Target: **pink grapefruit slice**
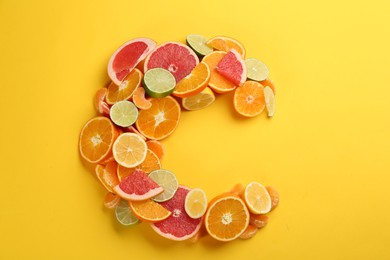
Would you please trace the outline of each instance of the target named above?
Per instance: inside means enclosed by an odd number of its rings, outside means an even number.
[[[217,72],[233,83],[237,86],[241,86],[246,81],[247,75],[247,71],[246,67],[245,62],[241,56],[236,50],[233,49],[227,53],[220,61],[217,65],[216,68]]]
[[[185,199],[190,189],[184,186],[179,186],[174,196],[170,200],[159,203],[168,210],[173,213],[166,219],[162,221],[155,223],[151,224],[152,228],[160,235],[166,238],[177,241],[187,240],[194,236],[198,232],[201,227],[202,222],[203,218],[194,219],[188,216],[185,210]]]
[[[108,74],[111,79],[115,84],[119,86],[124,78],[136,67],[138,63],[144,59],[156,46],[156,42],[148,38],[137,38],[126,42],[117,49],[112,55],[108,63]]]
[[[117,185],[113,189],[121,198],[132,201],[137,201],[149,199],[163,192],[165,190],[150,178],[142,171],[137,169],[133,173],[126,177]]]
[[[162,68],[167,70],[172,73],[175,78],[176,82],[178,82],[185,77],[190,74],[199,62],[199,59],[193,50],[187,46],[181,43],[175,42],[168,42],[158,46],[149,54],[145,60],[144,67],[144,72],[150,69],[155,68]]]

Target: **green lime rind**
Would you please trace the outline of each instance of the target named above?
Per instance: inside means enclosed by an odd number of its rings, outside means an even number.
[[[199,56],[202,57],[212,52],[213,52],[213,48],[209,47],[206,43],[208,39],[205,37],[201,35],[195,34],[191,34],[186,36],[186,42],[189,47]]]
[[[122,101],[116,102],[110,109],[110,117],[112,121],[113,122],[117,125],[123,127],[128,127],[134,124],[138,118],[138,109],[131,101],[125,100]]]
[[[115,214],[118,221],[120,223],[125,226],[128,226],[136,224],[140,221],[139,220],[132,212],[130,208],[129,203],[127,200],[121,199],[121,200],[117,206],[115,208]]]
[[[247,69],[247,78],[256,81],[261,81],[267,79],[269,74],[269,71],[266,65],[262,62],[255,58],[247,58],[245,61],[245,62]]]
[[[156,98],[160,98],[165,97],[171,94],[174,90],[176,85],[176,81],[174,76],[168,70],[161,68],[154,68],[149,70],[144,74],[143,81],[143,85],[147,94],[151,97]]]
[[[272,90],[269,86],[265,86],[267,87],[264,87],[264,94],[266,106],[268,113],[268,117],[273,117],[275,112],[275,98],[274,94]]]
[[[156,201],[157,202],[163,202],[168,200],[172,198],[176,192],[178,188],[178,181],[175,175],[171,172],[167,170],[162,169],[158,169],[151,172],[148,176],[159,185],[164,188],[164,192],[152,198],[152,200]]]

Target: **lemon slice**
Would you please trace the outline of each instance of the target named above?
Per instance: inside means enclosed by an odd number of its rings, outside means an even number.
[[[186,212],[191,218],[196,219],[202,217],[205,213],[207,209],[208,202],[207,199],[206,194],[203,190],[199,188],[195,188],[195,189],[190,190],[186,197],[184,207],[185,205],[185,210]]]
[[[273,92],[271,88],[267,86],[264,89],[264,94],[266,107],[268,112],[268,117],[272,117],[274,115],[275,111],[275,97]]]
[[[251,213],[256,214],[264,214],[268,213],[271,209],[272,202],[270,196],[268,192],[264,186],[257,182],[250,182],[246,187],[244,193],[244,200],[248,207]]]
[[[203,91],[196,95],[185,98],[182,99],[182,106],[187,110],[197,110],[205,108],[212,104],[215,100],[215,96],[212,90],[208,87],[206,87]]]

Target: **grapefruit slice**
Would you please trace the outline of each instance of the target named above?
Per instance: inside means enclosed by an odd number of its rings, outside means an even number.
[[[147,70],[154,68],[162,68],[167,70],[172,73],[176,80],[178,82],[185,77],[190,74],[199,62],[199,59],[192,49],[185,45],[181,43],[175,42],[168,42],[158,46],[148,55],[145,61],[144,66],[144,72],[146,73]]]
[[[236,85],[239,86],[243,85],[247,77],[247,71],[246,67],[245,62],[240,55],[236,50],[233,49],[227,53],[220,61],[217,65],[216,68],[217,72]]]
[[[112,55],[109,61],[108,66],[108,74],[111,79],[115,84],[119,86],[124,78],[128,74],[135,68],[137,64],[145,58],[156,46],[156,42],[148,38],[137,38],[126,42],[117,49]]]
[[[145,200],[153,197],[163,192],[163,188],[161,187],[154,181],[150,178],[142,171],[136,170],[134,173],[124,178],[119,184],[114,187],[114,190],[121,198],[132,201],[136,201]]]
[[[164,220],[156,223],[151,224],[152,228],[160,235],[164,237],[172,240],[179,241],[186,240],[194,236],[199,230],[201,226],[203,218],[193,219],[189,217],[185,210],[185,199],[190,189],[184,186],[179,186],[173,198],[160,204],[168,210],[173,214]]]

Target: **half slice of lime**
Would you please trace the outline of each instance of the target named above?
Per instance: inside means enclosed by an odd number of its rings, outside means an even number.
[[[268,117],[272,117],[274,115],[275,111],[275,98],[274,94],[272,90],[269,86],[266,86],[264,89],[264,94],[266,106],[268,113]]]
[[[146,93],[150,96],[154,98],[161,98],[167,96],[173,92],[176,85],[176,80],[172,73],[165,69],[161,68],[154,68],[149,70],[144,74],[143,83]]]
[[[136,106],[130,101],[126,100],[122,101],[120,101],[115,103],[110,109],[110,117],[113,122],[117,125],[123,127],[128,127],[135,123],[138,117],[138,110]]]
[[[186,42],[189,47],[199,56],[201,57],[206,55],[212,52],[213,50],[213,48],[209,47],[206,43],[208,39],[205,37],[201,35],[195,34],[191,34],[186,36]]]
[[[139,222],[139,219],[133,214],[129,205],[129,203],[127,200],[121,199],[121,200],[117,206],[115,208],[115,214],[118,221],[120,223],[123,225],[128,226],[133,225]]]
[[[247,78],[253,80],[257,81],[261,81],[267,79],[269,74],[269,71],[266,65],[262,62],[254,58],[249,58],[245,60],[246,68],[247,66]]]

